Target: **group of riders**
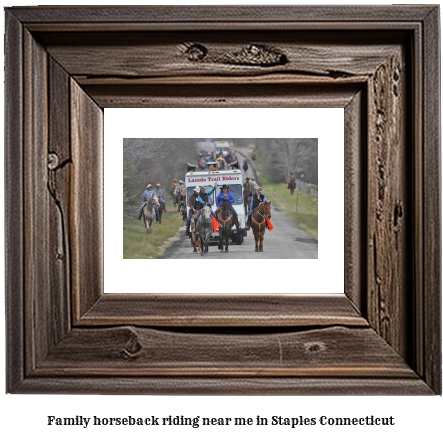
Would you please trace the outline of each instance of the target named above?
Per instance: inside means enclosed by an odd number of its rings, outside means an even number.
[[[207,191],[205,187],[195,187],[192,194],[189,198],[189,210],[186,222],[186,235],[189,235],[190,221],[193,216],[196,222],[202,210],[205,205],[212,206],[212,197],[210,197],[216,189],[218,183],[214,183],[213,187]],[[250,199],[248,217],[245,230],[249,230],[251,225],[252,215],[255,209],[263,202],[267,200],[262,188],[258,186],[254,178],[247,177],[243,187],[244,195],[246,199]],[[228,185],[223,185],[219,194],[216,199],[216,205],[217,209],[215,213],[211,210],[211,214],[219,224],[217,214],[222,208],[224,201],[232,214],[234,224],[239,231],[240,227],[237,213],[233,207],[235,200],[234,196],[230,191]],[[144,201],[139,210],[138,219],[141,219],[143,210],[154,193],[163,206],[163,211],[166,212],[166,203],[163,197],[161,186],[158,182],[154,187],[149,183],[142,196]],[[182,180],[178,180],[174,179],[171,192],[172,196],[184,196],[185,185]],[[159,220],[159,214],[158,207],[154,206],[157,220]],[[179,205],[178,211],[181,210]]]
[[[195,221],[197,221],[204,206],[207,205],[211,206],[213,200],[210,197],[217,187],[217,183],[215,182],[213,187],[207,193],[205,187],[200,187],[198,186],[194,188],[193,193],[189,198],[189,211],[186,223],[186,235],[189,235],[190,221],[193,216]],[[237,212],[235,210],[232,205],[235,201],[233,194],[229,191],[229,187],[227,185],[223,185],[219,194],[216,199],[216,204],[217,210],[215,214],[211,208],[211,214],[219,224],[217,214],[221,209],[224,202],[228,202],[228,209],[232,214],[233,222],[239,230],[240,228]]]
[[[207,204],[211,206],[212,202],[210,197],[217,187],[217,183],[214,183],[214,187],[206,192],[205,187],[195,187],[193,193],[189,199],[189,212],[186,223],[186,235],[189,235],[190,221],[193,216],[195,221],[197,221],[203,207]],[[247,177],[244,186],[244,192],[249,193],[250,203],[250,209],[246,226],[246,230],[250,229],[252,219],[252,215],[255,209],[263,202],[267,200],[261,187],[258,187],[254,179]],[[234,225],[240,230],[240,226],[237,213],[233,207],[235,200],[234,196],[230,191],[228,185],[223,185],[219,194],[216,199],[216,205],[217,209],[215,213],[211,209],[211,213],[215,220],[220,224],[218,217],[218,212],[222,209],[222,205],[226,203],[229,210],[232,214]]]

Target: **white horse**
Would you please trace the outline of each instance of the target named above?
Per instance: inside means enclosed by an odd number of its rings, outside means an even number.
[[[204,253],[208,253],[208,248],[210,239],[212,235],[213,229],[213,225],[211,215],[211,208],[205,204],[197,221],[196,229],[200,239],[200,243],[201,255],[203,256]]]
[[[153,207],[159,207],[159,201],[157,195],[153,194],[146,205],[143,210],[143,217],[146,228],[146,233],[152,232],[153,228],[153,224],[156,218],[155,208]]]

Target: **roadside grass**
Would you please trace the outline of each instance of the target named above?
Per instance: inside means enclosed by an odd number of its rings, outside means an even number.
[[[264,190],[265,194],[276,206],[279,210],[296,222],[298,226],[318,241],[318,201],[296,190],[292,196],[285,183],[271,183],[262,170],[263,167],[261,154],[258,152],[256,161],[254,164],[256,168],[260,173],[260,183]]]
[[[286,184],[280,183],[269,183],[266,177],[261,177],[260,181],[264,189],[265,194],[276,206],[279,210],[296,222],[298,226],[304,230],[318,241],[318,202],[301,193],[296,190],[292,196]]]
[[[152,233],[146,233],[146,229],[143,220],[133,219],[125,219],[123,226],[123,259],[152,259],[160,257],[163,253],[164,245],[167,240],[175,235],[180,227],[185,225],[181,215],[177,212],[172,203],[167,202],[167,207],[168,213],[164,213],[161,224],[154,223],[153,229]]]

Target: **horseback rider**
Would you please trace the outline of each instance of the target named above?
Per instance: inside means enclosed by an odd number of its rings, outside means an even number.
[[[251,206],[247,221],[246,228],[247,232],[250,228],[252,220],[252,216],[255,210],[261,203],[266,201],[267,200],[264,194],[263,195],[263,190],[260,186],[256,190],[256,191],[251,200]]]
[[[170,192],[172,196],[174,196],[176,187],[177,187],[178,183],[176,178],[174,178],[172,184],[172,188],[171,192]]]
[[[185,190],[185,186],[182,180],[179,180],[178,184],[175,189],[174,195],[178,198],[179,201],[182,200],[182,193],[184,188]],[[180,202],[178,202],[178,210],[180,213]]]
[[[240,230],[240,225],[239,225],[237,212],[235,210],[232,205],[235,201],[235,199],[231,192],[229,191],[229,187],[225,185],[223,185],[220,193],[217,197],[216,201],[217,211],[220,211],[224,200],[229,200],[229,209],[232,213],[235,226],[236,224],[237,230]]]
[[[168,212],[166,210],[166,202],[162,197],[162,191],[161,186],[158,182],[156,185],[156,187],[153,191],[157,196],[162,203],[163,204],[163,208],[164,212]]]
[[[199,197],[200,191],[200,187],[196,186],[192,194],[189,198],[189,210],[188,215],[186,221],[186,230],[185,234],[189,236],[189,232],[191,216],[195,214],[197,217],[197,213],[203,208],[204,204],[203,200]]]
[[[148,184],[141,198],[145,201],[144,202],[141,207],[140,207],[138,216],[138,220],[141,220],[143,210],[152,196],[155,193],[151,184]],[[157,220],[159,217],[159,215],[157,206],[154,206],[156,214]]]
[[[249,194],[251,197],[252,193],[252,187],[253,187],[251,182],[250,177],[246,177],[246,180],[244,184],[243,185],[244,193]]]
[[[213,188],[207,192],[206,191],[205,187],[202,186],[200,189],[200,197],[204,204],[209,204],[209,196],[214,192],[216,187],[217,187],[217,182],[215,182]],[[212,213],[212,210],[211,211]]]
[[[257,182],[256,182],[254,177],[252,177],[250,178],[251,190],[251,194],[254,195],[255,195],[257,188],[258,187]]]
[[[186,230],[185,234],[189,236],[190,221],[192,212],[192,215],[195,211],[194,221],[195,219],[195,223],[199,217],[199,216],[204,205],[209,203],[209,197],[215,190],[217,183],[215,182],[213,188],[206,193],[205,187],[199,187],[197,186],[194,190],[193,194],[189,197],[189,205],[190,207],[188,216],[186,222]],[[217,218],[214,214],[211,208],[211,215]]]

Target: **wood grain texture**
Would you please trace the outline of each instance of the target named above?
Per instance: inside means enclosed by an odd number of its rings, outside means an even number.
[[[423,70],[424,84],[424,118],[423,122],[424,148],[424,155],[423,184],[424,194],[423,229],[425,234],[423,238],[423,264],[424,270],[423,274],[424,298],[423,317],[421,321],[423,325],[424,355],[424,375],[426,380],[433,389],[441,393],[442,388],[441,373],[442,366],[441,347],[442,334],[441,327],[441,258],[441,192],[437,189],[441,187],[441,125],[440,102],[441,98],[440,69],[440,64],[438,56],[440,52],[440,39],[432,36],[438,34],[440,16],[438,8],[434,8],[432,12],[426,17],[424,38],[427,43],[425,47]]]
[[[196,395],[282,395],[290,396],[299,395],[315,396],[334,395],[429,395],[433,395],[433,391],[422,381],[417,379],[365,378],[318,378],[262,377],[234,378],[230,377],[222,378],[183,378],[175,377],[147,378],[113,377],[112,379],[104,377],[72,378],[57,377],[40,379],[36,378],[26,380],[23,385],[17,389],[17,393],[49,393],[58,394],[61,390],[73,394],[134,394],[175,395],[179,394]]]
[[[303,74],[323,78],[335,78],[372,73],[388,57],[396,44],[400,44],[407,37],[407,33],[374,33],[370,38],[367,33],[363,36],[357,33],[352,36],[354,44],[352,52],[346,48],[347,38],[343,35],[331,43],[331,33],[318,33],[312,38],[312,33],[291,31],[269,32],[241,31],[243,32],[173,32],[125,33],[124,40],[119,33],[97,33],[83,34],[73,42],[71,32],[44,35],[39,38],[52,56],[72,74],[78,76],[133,79],[145,77],[168,77],[196,75],[203,77],[217,74],[221,75],[250,77],[280,73],[293,74]],[[272,54],[278,52],[286,61],[281,64],[266,64],[266,60],[274,59]],[[195,46],[203,48],[196,54]],[[390,41],[389,45],[383,41]]]
[[[121,7],[81,7],[75,6],[60,8],[47,6],[39,7],[16,7],[10,8],[11,12],[21,21],[28,23],[81,23],[146,22],[150,23],[169,22],[177,23],[184,22],[198,23],[203,22],[238,22],[247,23],[262,22],[266,23],[279,22],[331,22],[338,21],[342,23],[351,22],[382,21],[388,22],[417,21],[422,20],[436,7],[418,5],[405,7],[400,5],[396,6],[362,6],[354,5],[350,7],[336,6],[201,6],[195,8],[171,6]]]
[[[49,265],[51,264],[48,234],[50,197],[47,188],[47,122],[48,118],[47,71],[47,55],[43,47],[36,42],[28,32],[24,32],[24,119],[29,122],[25,124],[24,135],[24,189],[24,232],[26,237],[24,258],[25,268],[24,274],[25,282],[25,287],[28,292],[24,304],[26,351],[26,364],[28,371],[34,369],[38,361],[43,359],[54,344],[50,323],[53,313],[50,291]],[[39,118],[42,123],[35,123]]]
[[[24,249],[23,222],[24,197],[23,184],[23,108],[21,100],[23,93],[23,81],[22,24],[7,10],[5,16],[5,209],[8,213],[5,217],[5,282],[6,322],[8,329],[6,333],[6,346],[8,353],[6,359],[6,385],[9,390],[17,388],[22,384],[24,376],[24,358],[25,350],[23,345],[24,333],[24,319],[23,310],[24,294],[23,261]]]
[[[55,343],[61,340],[69,330],[71,325],[71,291],[70,270],[71,266],[69,239],[69,215],[71,176],[72,166],[70,142],[70,91],[69,86],[70,78],[67,72],[51,58],[48,58],[48,76],[49,80],[48,101],[49,124],[48,126],[47,177],[48,182],[47,189],[51,198],[49,210],[49,222],[50,255],[53,261],[50,265],[52,271],[50,276],[51,280],[50,288],[53,312],[51,320],[54,326],[53,334]]]
[[[406,170],[408,155],[408,148],[404,131],[408,115],[400,109],[405,107],[403,84],[406,78],[402,53],[396,53],[378,68],[369,82],[368,147],[368,238],[368,317],[371,324],[387,341],[405,356],[408,344],[406,335],[410,309],[408,299],[408,290],[410,283],[408,264],[409,256],[407,252],[407,213],[409,205]]]
[[[165,376],[171,375],[182,376],[254,376],[353,377],[357,376],[374,377],[418,378],[405,363],[372,329],[366,328],[358,330],[341,327],[333,327],[286,332],[268,333],[251,333],[247,331],[219,332],[214,343],[214,332],[198,331],[188,332],[182,331],[155,330],[129,326],[101,329],[75,329],[53,349],[33,374],[54,376],[58,375]]]
[[[440,321],[440,148],[439,86],[438,7],[313,7],[84,8],[11,8],[7,10],[6,94],[7,234],[8,392],[260,394],[441,394]],[[103,296],[102,174],[103,158],[103,110],[104,106],[171,107],[285,107],[345,107],[346,175],[346,291],[349,297],[233,296]],[[31,190],[39,190],[35,198],[26,195]]]
[[[366,168],[367,148],[365,120],[367,119],[367,102],[365,90],[361,89],[345,107],[345,171],[344,196],[346,200],[344,216],[345,220],[344,250],[345,256],[345,292],[363,317],[367,318],[367,296],[360,291],[367,289],[366,268],[366,253],[367,243],[366,239],[367,219],[364,212],[367,178]]]
[[[277,294],[273,295],[241,294],[230,295],[188,294],[161,295],[149,294],[105,294],[78,320],[78,326],[105,326],[128,323],[139,326],[190,327],[298,327],[342,325],[348,327],[367,327],[367,321],[361,317],[349,301],[343,294],[311,295],[297,295]]]
[[[71,78],[70,88],[71,140],[71,156],[73,172],[70,198],[71,202],[69,210],[71,214],[70,221],[70,248],[72,260],[71,269],[71,275],[73,314],[74,321],[95,303],[103,293],[103,192],[103,111],[79,87]]]
[[[225,107],[230,108],[241,107],[254,108],[279,107],[283,108],[292,107],[344,107],[351,100],[359,86],[358,84],[345,84],[339,87],[329,84],[302,85],[288,84],[272,84],[262,85],[248,84],[202,85],[189,84],[184,83],[180,85],[105,85],[90,85],[84,86],[85,91],[101,106],[112,108],[125,107],[163,107],[167,108],[182,107]]]

